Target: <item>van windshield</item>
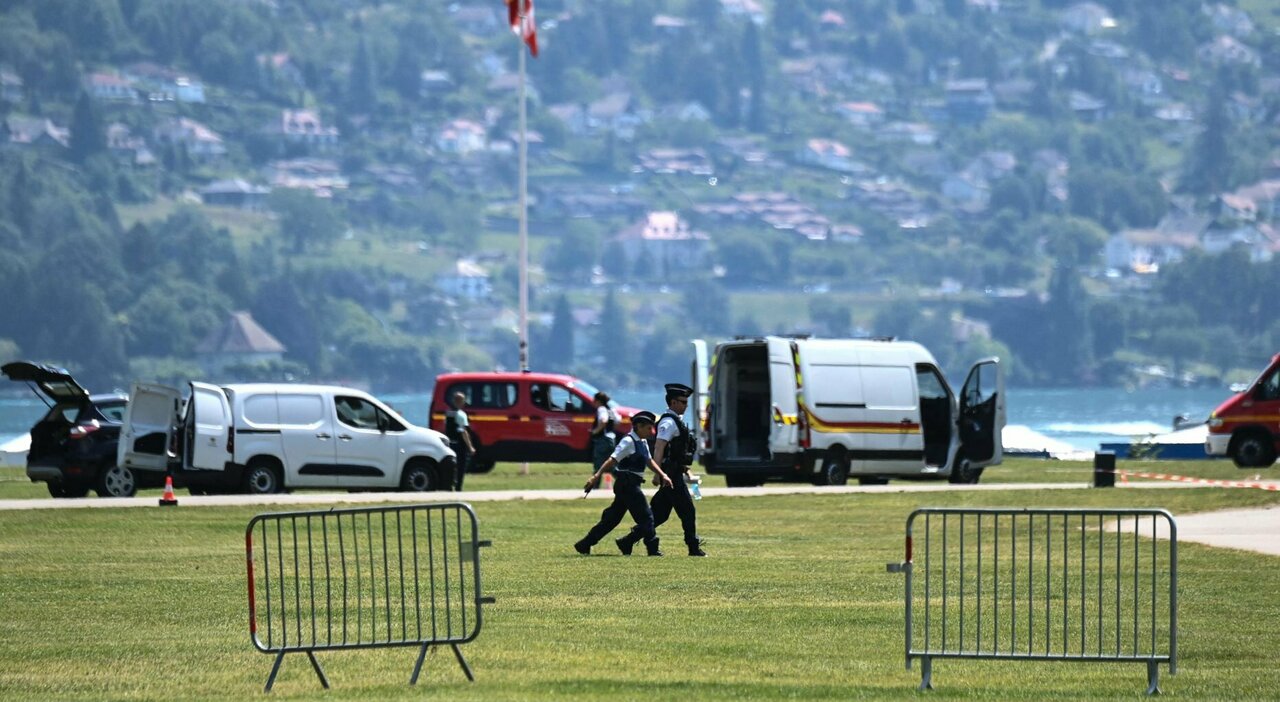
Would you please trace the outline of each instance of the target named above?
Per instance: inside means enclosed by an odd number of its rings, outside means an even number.
[[[575,380],[567,383],[568,387],[580,390],[582,392],[588,397],[594,397],[599,391],[589,383],[579,380]]]

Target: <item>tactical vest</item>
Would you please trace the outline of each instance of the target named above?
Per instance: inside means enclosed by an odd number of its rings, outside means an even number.
[[[617,462],[616,472],[628,473],[641,476],[647,467],[649,454],[644,441],[634,434],[629,434],[621,440],[629,438],[633,441],[634,449],[632,453]]]
[[[457,422],[456,410],[450,410],[445,413],[445,424],[444,433],[449,440],[454,443],[462,443],[461,432]]]
[[[664,412],[659,421],[664,418],[671,417],[676,423],[678,434],[670,440],[663,458],[663,468],[665,473],[669,467],[678,469],[678,472],[683,472],[684,468],[692,465],[694,452],[691,432],[680,415],[669,410]]]

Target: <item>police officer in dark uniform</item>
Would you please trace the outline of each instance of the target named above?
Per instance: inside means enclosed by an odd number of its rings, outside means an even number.
[[[604,472],[614,468],[614,501],[602,512],[600,520],[583,539],[573,545],[578,554],[590,554],[590,549],[619,524],[624,514],[629,512],[636,522],[636,532],[645,544],[649,556],[661,556],[659,541],[654,532],[653,518],[641,488],[645,467],[652,469],[662,484],[668,487],[673,483],[652,458],[646,440],[654,431],[655,416],[652,412],[640,411],[631,418],[633,430],[619,441],[612,454],[587,482],[585,487],[588,491],[597,483]]]
[[[695,455],[693,436],[683,418],[693,388],[679,383],[665,384],[667,408],[657,424],[654,459],[672,480],[657,491],[650,504],[654,519],[655,529],[666,521],[674,508],[681,521],[689,556],[703,557],[707,555],[701,547],[703,541],[697,536],[695,507],[685,477]],[[630,533],[615,542],[624,555],[630,555],[634,545],[643,536],[634,528]]]

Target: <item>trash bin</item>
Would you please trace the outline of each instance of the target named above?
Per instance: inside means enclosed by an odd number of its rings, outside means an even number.
[[[1114,487],[1115,483],[1116,456],[1114,451],[1099,451],[1094,453],[1094,462],[1093,487]]]

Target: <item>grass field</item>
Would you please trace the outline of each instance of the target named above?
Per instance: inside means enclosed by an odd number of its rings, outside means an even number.
[[[1088,506],[1165,507],[1178,514],[1221,508],[1280,503],[1280,495],[1256,490],[1188,489],[1184,490],[815,495],[704,499],[697,508],[710,559],[620,557],[608,547],[591,557],[578,557],[569,547],[594,521],[604,503],[592,501],[477,503],[482,536],[495,542],[483,555],[484,593],[496,596],[478,640],[463,647],[478,680],[469,684],[446,651],[430,656],[417,689],[407,686],[415,651],[403,649],[318,654],[335,688],[323,693],[302,656],[287,658],[272,696],[285,699],[462,699],[466,700],[915,699],[919,673],[902,669],[902,579],[884,572],[884,563],[901,560],[904,517],[918,506]],[[0,583],[5,615],[0,620],[0,699],[241,699],[260,695],[272,658],[256,653],[248,640],[243,551],[243,526],[260,508],[176,508],[0,512]],[[1275,596],[1276,559],[1183,543],[1180,550],[1180,674],[1162,679],[1166,693],[1192,699],[1276,699],[1280,679],[1274,660],[1280,604]],[[1119,699],[1140,696],[1146,673],[1138,664],[941,662],[935,665],[936,697],[992,699]],[[567,487],[581,484],[582,466],[538,466],[526,477],[505,464],[487,476],[472,476],[467,487]],[[983,479],[1087,480],[1088,464],[1014,460]],[[1178,469],[1214,468],[1223,464],[1186,463]]]

